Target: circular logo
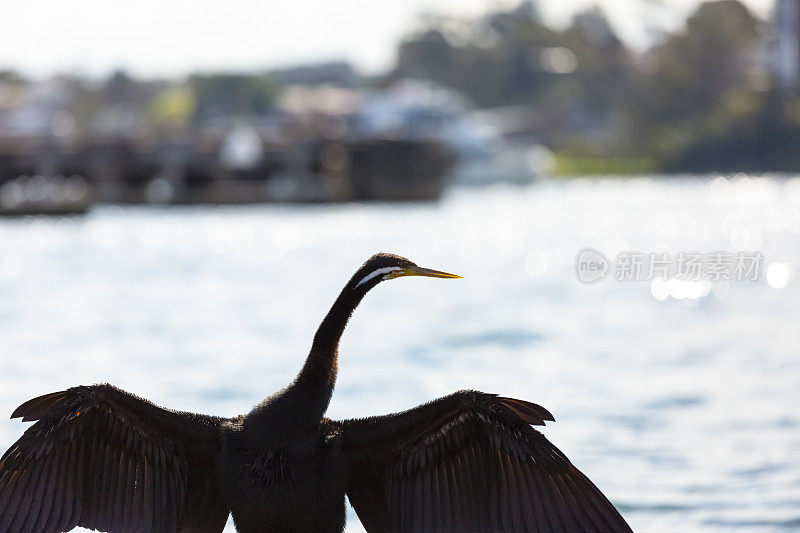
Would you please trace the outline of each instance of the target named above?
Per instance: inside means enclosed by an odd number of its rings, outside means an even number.
[[[605,278],[609,270],[609,260],[600,252],[591,248],[584,248],[579,252],[576,263],[576,274],[580,282],[587,284],[592,284]]]

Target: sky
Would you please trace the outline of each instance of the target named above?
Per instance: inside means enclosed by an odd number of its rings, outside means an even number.
[[[14,69],[33,77],[44,77],[59,73],[73,73],[99,78],[121,68],[139,77],[179,77],[195,71],[250,71],[290,65],[342,59],[348,60],[362,73],[380,73],[394,64],[397,43],[407,34],[420,26],[420,14],[437,13],[461,16],[475,16],[495,7],[517,4],[511,0],[290,0],[286,2],[267,2],[263,0],[229,0],[224,2],[205,0],[140,0],[133,2],[98,0],[0,0],[0,70]],[[700,0],[539,0],[538,5],[546,21],[557,25],[567,23],[575,12],[595,4],[601,6],[622,38],[635,47],[645,47],[649,40],[648,26],[678,27]],[[746,4],[762,17],[768,14],[774,0],[745,0]]]

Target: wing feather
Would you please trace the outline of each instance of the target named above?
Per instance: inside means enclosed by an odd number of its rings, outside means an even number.
[[[164,532],[168,531],[217,532],[224,528],[229,512],[221,499],[216,466],[219,452],[221,419],[166,410],[109,385],[95,385],[88,387],[78,387],[38,397],[24,403],[13,412],[12,417],[35,422],[0,459],[0,531],[11,533],[53,533],[70,530],[76,526],[114,532]],[[187,512],[188,500],[203,513],[198,524],[197,513]]]
[[[53,475],[55,472],[54,464],[55,456],[62,450],[56,450],[56,453],[52,453],[46,456],[43,461],[43,472],[42,477],[36,488],[36,496],[30,507],[36,511],[30,514],[37,518],[31,524],[31,531],[40,531],[44,529],[44,523],[49,515],[50,508],[52,503],[52,496],[55,490]]]
[[[143,529],[148,524],[153,524],[153,465],[149,442],[144,441],[143,446],[142,501],[141,513],[139,524]]]
[[[341,422],[344,449],[349,463],[347,494],[368,531],[487,531],[574,532],[631,532],[630,528],[620,514],[591,481],[573,466],[565,456],[531,425],[541,425],[554,418],[546,409],[530,402],[472,391],[462,391],[403,413]]]

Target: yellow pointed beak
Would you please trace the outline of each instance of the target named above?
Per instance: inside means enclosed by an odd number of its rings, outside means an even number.
[[[419,276],[440,278],[459,279],[463,277],[461,276],[445,272],[421,267],[414,265],[415,266],[406,267],[391,273],[387,276],[387,279],[391,279],[399,277],[410,276]]]

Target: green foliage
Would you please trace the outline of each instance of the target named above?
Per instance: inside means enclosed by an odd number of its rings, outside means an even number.
[[[398,62],[392,76],[431,79],[463,91],[482,107],[522,104],[553,104],[567,111],[569,106],[559,95],[563,93],[577,95],[590,112],[606,113],[622,100],[624,81],[632,67],[628,52],[613,32],[599,8],[576,17],[574,25],[564,31],[557,31],[543,24],[530,3],[524,3],[515,9],[495,12],[475,21],[458,21],[439,17],[429,20],[428,27],[404,40],[398,50]],[[547,61],[548,51],[556,48],[565,51],[567,65],[554,65]]]
[[[241,115],[264,115],[273,108],[278,88],[268,76],[262,75],[232,74],[212,74],[208,75],[194,75],[189,80],[189,85],[194,93],[197,109],[196,118],[220,115],[236,116]]]
[[[175,124],[182,125],[188,124],[195,111],[195,101],[193,93],[188,89],[181,87],[173,87],[165,90],[156,96],[152,101],[148,107],[148,117],[152,123],[158,126]]]
[[[560,152],[555,154],[554,174],[558,176],[614,175],[637,175],[653,173],[659,169],[656,159],[644,156],[635,157],[571,155],[565,152]]]
[[[700,4],[683,27],[644,53],[631,52],[617,37],[598,7],[575,16],[571,25],[561,31],[545,26],[529,1],[514,9],[500,9],[477,20],[460,20],[432,17],[423,30],[406,38],[400,46],[393,77],[422,77],[462,90],[481,107],[519,105],[529,108],[529,133],[561,155],[559,165],[567,173],[637,170],[730,170],[761,165],[765,171],[800,167],[800,154],[792,137],[800,126],[800,102],[770,90],[770,80],[762,57],[769,29],[737,0],[719,0]],[[553,64],[554,53],[570,61]]]

